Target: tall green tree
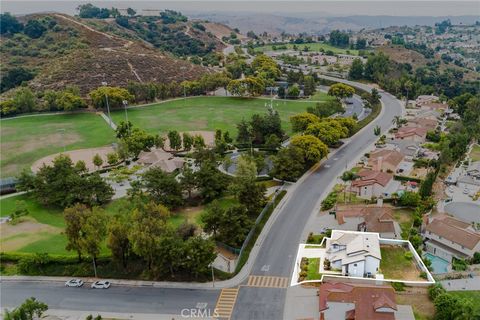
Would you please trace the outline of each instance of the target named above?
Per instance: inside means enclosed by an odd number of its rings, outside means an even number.
[[[183,204],[182,189],[180,183],[176,180],[174,175],[165,172],[160,168],[156,167],[152,167],[142,174],[141,181],[142,185],[148,193],[157,203],[161,203],[169,208],[175,208]]]
[[[33,297],[27,299],[18,307],[11,310],[5,310],[4,317],[2,317],[6,320],[26,320],[41,319],[44,312],[48,310],[48,306],[44,303],[37,300]]]
[[[108,228],[107,247],[111,250],[113,259],[116,261],[120,261],[124,268],[126,268],[131,251],[131,243],[128,237],[128,235],[130,228],[131,222],[129,219],[128,215],[117,215],[109,221]]]
[[[272,173],[274,177],[281,180],[294,181],[302,175],[305,170],[305,161],[302,149],[298,147],[289,145],[289,146],[285,148],[281,148],[275,157],[273,157],[273,168]]]
[[[170,149],[176,150],[180,150],[182,147],[182,140],[180,135],[177,130],[173,130],[168,132],[169,145]]]
[[[213,241],[209,239],[204,239],[200,236],[195,236],[188,239],[185,243],[185,247],[184,260],[183,264],[186,269],[190,272],[197,278],[200,274],[204,274],[208,272],[211,264],[214,260],[216,256],[215,251],[215,245]]]
[[[364,68],[363,62],[358,58],[357,58],[353,60],[353,61],[349,71],[349,78],[353,80],[358,80],[363,78]]]
[[[81,261],[82,257],[82,246],[81,242],[82,230],[84,218],[90,210],[87,206],[78,203],[73,206],[66,208],[64,211],[64,218],[66,226],[65,229],[65,233],[67,240],[66,250],[70,251],[73,250],[77,252],[78,260]]]

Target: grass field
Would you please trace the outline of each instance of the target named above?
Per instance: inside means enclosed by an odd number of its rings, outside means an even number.
[[[1,177],[13,176],[19,173],[23,168],[28,167],[35,161],[45,156],[63,151],[64,145],[67,150],[102,146],[114,142],[114,133],[100,116],[93,114],[66,114],[64,115],[43,115],[19,118],[5,119],[0,122],[1,146],[1,154],[0,163]]]
[[[412,226],[413,220],[413,209],[403,208],[401,209],[395,209],[394,212],[394,217],[395,219],[399,224],[401,228],[402,232],[408,232]]]
[[[322,101],[332,100],[336,99],[326,93],[321,91],[318,91],[307,100],[316,101]]]
[[[191,98],[169,101],[144,107],[134,108],[128,110],[128,119],[135,125],[145,129],[151,133],[165,133],[173,129],[180,131],[187,131],[200,130],[213,131],[217,129],[228,130],[232,136],[236,136],[236,124],[240,122],[244,117],[247,121],[255,113],[264,114],[267,110],[265,104],[270,101],[266,99],[256,99],[225,97],[196,97]],[[307,107],[316,105],[315,102],[308,101],[274,100],[273,106],[279,113],[282,120],[282,126],[288,132],[292,131],[288,118],[297,113],[306,111]],[[112,113],[113,120],[117,123],[125,119],[125,113],[121,109]]]
[[[402,247],[398,246],[381,246],[381,260],[380,267],[384,275],[385,279],[408,280],[420,281],[423,278],[420,278],[420,274],[415,265],[414,259],[409,260],[404,256],[407,250]]]
[[[321,48],[325,51],[329,50],[337,54],[345,54],[358,55],[358,50],[352,49],[344,49],[332,46],[326,43],[310,43],[306,44],[298,44],[296,45],[299,50],[303,50],[305,46],[309,48],[309,52],[319,52]],[[255,48],[255,51],[260,52],[273,51],[273,45],[267,45]],[[294,44],[286,44],[288,49],[293,49]],[[279,44],[277,47],[284,46]]]

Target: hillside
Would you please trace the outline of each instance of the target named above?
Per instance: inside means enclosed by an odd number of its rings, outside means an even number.
[[[33,74],[33,79],[28,84],[35,89],[61,89],[67,86],[77,86],[83,95],[105,81],[112,86],[125,86],[129,80],[145,82],[151,81],[162,82],[178,81],[197,78],[209,70],[205,68],[191,63],[180,58],[165,50],[143,40],[130,31],[130,37],[126,31],[124,36],[116,35],[117,28],[113,27],[107,28],[112,32],[105,32],[91,26],[91,19],[81,19],[61,14],[38,14],[22,17],[21,22],[25,23],[30,20],[39,20],[46,30],[38,37],[31,37],[21,33],[0,37],[0,52],[2,56],[2,70],[8,70],[16,68],[22,68]],[[96,22],[97,25],[115,24],[115,20]]]

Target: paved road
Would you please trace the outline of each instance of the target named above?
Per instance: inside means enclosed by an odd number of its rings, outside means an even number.
[[[330,159],[308,176],[294,189],[278,212],[277,218],[262,243],[250,274],[283,277],[290,277],[297,249],[309,217],[315,213],[320,197],[327,192],[332,182],[343,170],[347,161],[351,161],[364,152],[366,147],[375,141],[372,126],[379,125],[384,132],[390,127],[393,116],[401,114],[401,104],[392,96],[382,92],[382,101],[385,105],[384,112],[369,127],[359,133]],[[115,311],[128,309],[128,312],[157,313],[179,313],[182,308],[190,308],[198,303],[207,302],[209,308],[214,304],[219,294],[217,290],[199,290],[114,287],[98,293],[88,289],[71,290],[63,287],[17,282],[3,282],[1,288],[1,303],[3,307],[19,304],[26,296],[35,296],[39,299],[46,302],[54,309],[67,309],[97,311],[106,310]],[[276,319],[283,319],[286,289],[257,288],[241,286],[231,319]],[[352,82],[330,78],[336,81],[341,81],[354,85]],[[369,90],[366,85],[358,84],[359,87]]]
[[[362,154],[367,146],[375,142],[376,138],[371,127],[378,125],[385,131],[392,125],[392,120],[395,115],[401,115],[402,107],[396,98],[389,94],[381,92],[382,100],[385,107],[383,113],[370,126],[353,137],[350,142],[303,181],[293,192],[290,196],[290,200],[285,204],[265,240],[254,264],[251,275],[259,275],[289,277],[293,269],[293,265],[298,246],[301,241],[302,234],[310,216],[314,211],[321,196],[328,191],[330,185],[343,171],[347,162]],[[250,289],[248,294],[241,294],[245,289],[241,287],[232,319],[281,319],[285,302],[285,290],[276,289],[273,293],[262,288],[255,290]],[[336,81],[341,81],[361,88],[370,91],[368,86],[347,81],[329,78]]]

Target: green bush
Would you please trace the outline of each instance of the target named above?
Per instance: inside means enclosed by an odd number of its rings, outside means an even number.
[[[392,287],[396,290],[394,291],[404,291],[405,289],[405,284],[402,282],[393,282],[391,283]]]
[[[322,201],[321,206],[321,210],[324,210],[322,211],[328,210],[334,207],[337,201],[337,199],[338,195],[336,191],[331,191],[333,192],[329,193],[327,197]]]
[[[437,282],[438,283],[436,283],[428,288],[428,292],[429,298],[433,301],[435,301],[436,297],[446,292],[446,291],[441,284]]]
[[[409,252],[405,252],[404,256],[407,260],[411,260],[413,259],[413,255],[412,252],[408,251]]]

